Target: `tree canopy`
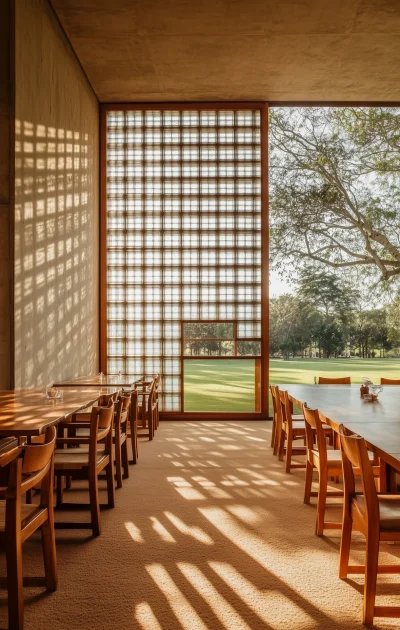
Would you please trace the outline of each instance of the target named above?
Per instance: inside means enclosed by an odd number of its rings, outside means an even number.
[[[301,268],[304,260],[313,261],[335,269],[355,268],[369,274],[376,280],[387,281],[400,276],[400,191],[399,182],[400,160],[400,112],[398,108],[333,108],[310,107],[306,108],[272,108],[270,124],[270,163],[271,257],[273,266],[279,270],[291,268]]]

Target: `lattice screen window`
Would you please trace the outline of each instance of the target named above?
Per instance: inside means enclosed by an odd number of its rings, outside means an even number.
[[[182,355],[181,320],[233,320],[237,322],[238,339],[259,339],[261,334],[261,219],[260,136],[260,112],[256,110],[201,110],[179,111],[107,111],[107,357],[109,373],[141,374],[162,373],[162,408],[167,411],[182,410]]]

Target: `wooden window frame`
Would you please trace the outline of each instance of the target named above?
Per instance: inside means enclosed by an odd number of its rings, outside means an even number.
[[[268,104],[264,102],[235,102],[197,103],[123,103],[101,104],[100,109],[100,240],[99,257],[100,279],[99,303],[100,317],[100,371],[107,372],[107,181],[107,115],[109,111],[139,111],[160,110],[165,111],[246,110],[251,109],[260,111],[260,162],[261,172],[260,176],[261,190],[260,196],[261,204],[261,344],[260,375],[261,391],[260,395],[261,407],[260,412],[238,413],[220,412],[222,413],[162,411],[160,415],[161,419],[182,420],[222,420],[226,419],[247,420],[262,420],[269,419],[269,270],[268,169]],[[258,357],[242,357],[248,359]]]

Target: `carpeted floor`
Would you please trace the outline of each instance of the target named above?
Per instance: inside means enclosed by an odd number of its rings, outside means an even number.
[[[304,471],[298,469],[288,476],[269,448],[270,422],[171,423],[161,425],[154,442],[141,442],[139,465],[130,468],[130,477],[116,494],[116,509],[102,512],[102,535],[94,540],[84,531],[57,531],[59,586],[57,593],[45,594],[39,589],[25,589],[25,630],[129,630],[205,630],[265,630],[361,629],[362,577],[341,582],[337,576],[340,532],[333,530],[321,539],[314,535],[315,507],[302,504]],[[24,568],[26,576],[42,574],[40,537],[27,541],[24,547]],[[400,577],[379,576],[379,603],[400,604]],[[381,562],[399,562],[400,545],[383,545]],[[353,560],[362,564],[363,539],[359,536],[354,547]],[[0,599],[0,628],[7,627],[5,592]],[[376,619],[378,628],[400,628],[400,620]],[[70,497],[82,498],[82,490],[71,490]],[[340,510],[334,507],[328,518],[340,517]],[[78,519],[89,515],[73,513],[67,517]]]

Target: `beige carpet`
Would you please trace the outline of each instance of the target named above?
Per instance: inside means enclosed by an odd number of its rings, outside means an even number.
[[[94,540],[84,531],[57,531],[59,590],[51,595],[36,589],[26,589],[25,626],[27,630],[127,629],[152,630],[246,630],[271,629],[275,630],[348,629],[361,628],[362,577],[343,582],[337,576],[340,531],[331,531],[323,539],[314,536],[315,507],[302,504],[303,470],[287,475],[269,448],[270,423],[253,422],[199,423],[162,423],[154,442],[141,442],[139,465],[130,468],[131,475],[116,495],[116,509],[102,512],[102,535]],[[379,603],[400,604],[400,576],[379,576]],[[40,542],[39,537],[24,545],[24,568],[27,575],[40,574],[42,570]],[[381,562],[398,562],[400,546],[384,545]],[[377,628],[400,628],[400,620],[377,619]],[[0,628],[7,627],[5,592],[0,602]],[[362,563],[362,540],[358,537],[353,560]],[[71,497],[81,498],[83,492],[71,491]],[[74,513],[70,518],[78,519],[81,515]]]

